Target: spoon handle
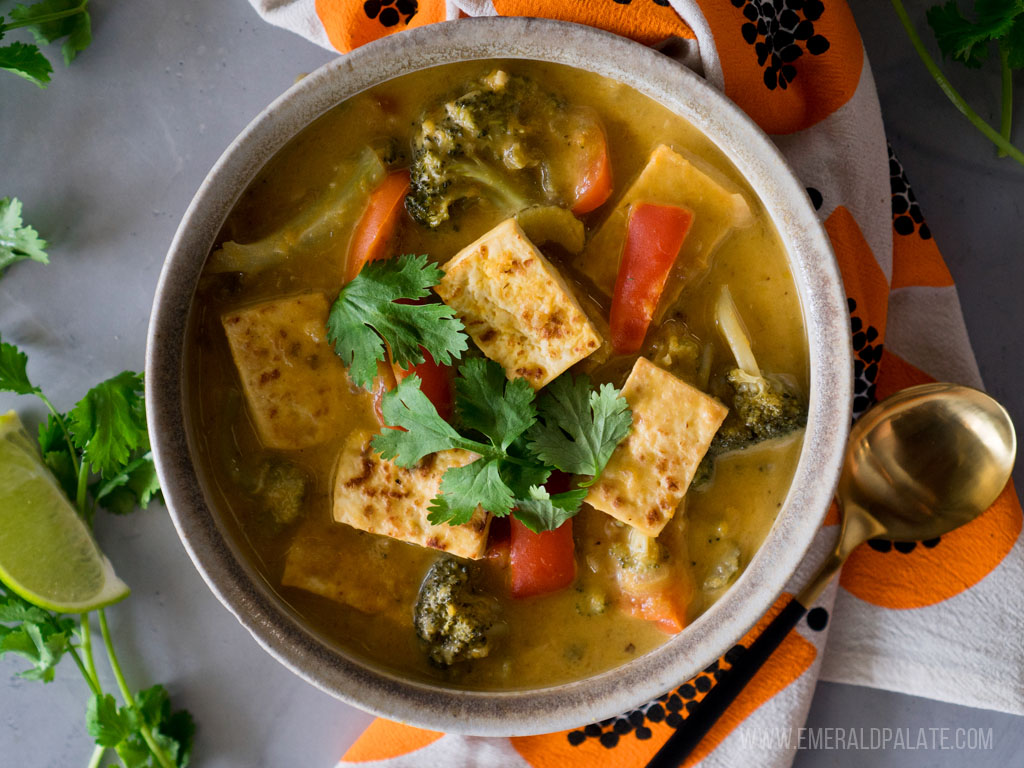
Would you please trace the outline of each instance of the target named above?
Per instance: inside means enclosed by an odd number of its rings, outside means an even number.
[[[675,768],[681,765],[737,697],[797,623],[807,613],[807,608],[794,597],[740,656],[727,671],[721,674],[715,684],[649,762],[646,768]]]

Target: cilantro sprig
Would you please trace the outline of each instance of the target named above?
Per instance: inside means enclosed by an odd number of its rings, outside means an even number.
[[[46,250],[47,244],[33,227],[22,223],[22,203],[16,198],[0,198],[0,278],[8,266],[24,260],[31,260],[44,264],[49,262]]]
[[[449,468],[442,477],[438,495],[430,504],[428,519],[431,523],[467,524],[478,507],[500,516],[514,515],[534,532],[554,529],[578,512],[588,486],[603,469],[616,445],[628,434],[633,416],[618,390],[607,383],[595,391],[587,376],[562,375],[538,395],[524,378],[508,380],[502,367],[489,359],[474,357],[461,362],[454,385],[458,429],[444,420],[422,390],[419,376],[409,375],[381,399],[384,423],[400,429],[387,429],[373,439],[374,450],[400,466],[409,468],[431,453],[452,449],[468,450],[477,457],[463,466]],[[356,384],[368,389],[387,355],[401,368],[425,362],[424,350],[440,365],[452,364],[468,347],[464,326],[447,305],[423,302],[444,273],[424,256],[408,255],[368,264],[340,292],[327,321],[328,338]],[[552,496],[542,487],[555,469],[584,477],[576,488]]]
[[[543,461],[566,473],[590,475],[592,479],[580,485],[589,486],[607,463],[616,445],[628,432],[633,419],[627,402],[611,384],[604,384],[597,390],[593,390],[587,377],[581,376],[576,378],[558,377],[546,390],[539,404],[541,419],[528,433],[530,450]]]
[[[61,413],[28,375],[28,357],[14,345],[0,339],[0,391],[39,397],[49,412],[37,435],[42,457],[85,521],[91,526],[97,505],[121,515],[147,506],[160,492],[146,427],[142,375],[127,370],[91,388],[69,413]],[[0,657],[16,653],[32,665],[20,676],[44,682],[53,681],[55,667],[65,656],[73,659],[91,692],[85,723],[97,746],[90,765],[99,765],[106,751],[113,748],[125,768],[184,768],[189,763],[195,726],[187,710],[172,711],[167,691],[159,685],[133,693],[127,684],[115,651],[104,608],[96,612],[103,643],[124,704],[103,690],[96,669],[90,614],[74,619],[34,606],[0,584]]]
[[[382,412],[386,423],[402,429],[387,429],[373,439],[374,450],[408,468],[430,453],[457,448],[475,453],[478,458],[463,466],[448,469],[442,477],[439,494],[432,502],[428,518],[431,523],[465,524],[479,506],[499,517],[511,513],[533,531],[552,530],[577,513],[587,492],[586,487],[603,469],[616,445],[628,434],[633,417],[626,402],[610,384],[595,391],[586,376],[562,375],[538,396],[523,378],[508,380],[499,364],[483,358],[470,358],[461,364],[455,384],[459,430],[444,421],[421,390],[419,378],[411,375],[383,397]],[[555,469],[588,477],[571,490],[551,496],[542,486]]]
[[[975,0],[973,7],[973,21],[962,13],[956,0],[933,6],[927,11],[927,21],[932,28],[942,54],[971,68],[981,67],[993,46],[997,48],[1002,83],[1000,131],[994,128],[974,110],[954,87],[931,56],[917,32],[904,7],[902,0],[892,0],[893,7],[911,42],[926,68],[955,107],[981,132],[998,147],[1000,156],[1009,156],[1024,165],[1024,151],[1011,143],[1014,72],[1024,69],[1024,0]]]
[[[455,316],[454,310],[442,303],[407,303],[424,300],[443,275],[442,269],[428,262],[426,255],[404,255],[391,260],[372,262],[364,266],[357,276],[343,288],[331,308],[327,324],[328,338],[338,355],[349,369],[350,378],[358,385],[368,389],[377,371],[377,363],[383,361],[388,349],[393,363],[405,367],[425,362],[424,348],[438,364],[446,365],[459,358],[468,346],[462,323]]]
[[[79,52],[88,47],[92,40],[91,19],[87,9],[88,0],[41,0],[31,5],[18,5],[10,11],[7,21],[0,15],[0,40],[9,32],[23,28],[32,33],[37,45],[16,41],[0,47],[0,68],[10,71],[44,89],[49,82],[53,68],[50,62],[40,49],[39,45],[48,45],[63,39],[62,52],[65,64],[69,65]]]

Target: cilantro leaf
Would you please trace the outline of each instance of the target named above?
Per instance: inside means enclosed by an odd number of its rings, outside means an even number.
[[[151,730],[156,741],[177,766],[184,768],[189,764],[195,727],[191,714],[185,710],[172,711],[170,698],[165,688],[161,685],[155,685],[136,694],[136,703],[143,720]],[[139,742],[139,752],[143,758],[148,758],[149,750],[138,736],[133,736],[129,743]]]
[[[35,394],[41,392],[40,388],[33,385],[30,381],[27,374],[27,355],[19,350],[15,345],[3,342],[0,338],[0,391],[8,391],[17,394]]]
[[[516,508],[512,514],[534,533],[556,529],[577,513],[587,493],[586,488],[578,488],[552,496],[542,487],[533,486],[529,489],[527,498],[515,499]]]
[[[158,728],[169,713],[170,703],[169,695],[164,686],[157,684],[136,694],[136,704],[145,723],[151,728]]]
[[[502,461],[500,468],[501,476],[517,498],[524,498],[528,496],[530,487],[543,485],[551,476],[552,468],[538,461]],[[521,458],[520,451],[514,451],[515,445],[509,451],[509,455],[515,458]]]
[[[146,509],[150,501],[161,490],[151,450],[147,451],[128,464],[123,470],[105,481],[94,490],[94,499],[106,509],[114,514],[123,515],[132,513],[137,508]]]
[[[956,0],[950,0],[944,5],[937,5],[927,11],[926,17],[935,34],[938,45],[943,54],[972,68],[979,68],[986,59],[990,42],[999,40],[1008,34],[1014,25],[1015,19],[1024,13],[1024,4],[1016,0],[976,0],[974,8],[976,21],[972,22],[963,15]]]
[[[86,716],[86,725],[87,731],[100,746],[109,747],[116,747],[130,735],[137,728],[136,715],[130,708],[123,707],[119,709],[116,699],[110,694],[99,695],[95,694],[88,701]]]
[[[163,749],[168,753],[180,768],[187,768],[190,761],[196,727],[191,713],[186,710],[177,710],[163,718],[158,731],[154,736]],[[170,711],[169,701],[165,707],[166,712]]]
[[[125,371],[92,388],[69,414],[72,438],[77,448],[82,451],[82,458],[93,470],[104,476],[112,476],[122,471],[131,460],[132,453],[147,443],[147,438],[144,405],[141,395],[143,387],[142,374]]]
[[[11,265],[20,261],[30,259],[44,264],[48,264],[48,256],[45,250],[47,246],[46,241],[39,237],[38,232],[30,226],[24,224],[22,218],[22,203],[16,198],[0,198],[0,274]],[[4,49],[0,47],[0,67],[2,67],[2,58]]]
[[[435,525],[446,522],[452,525],[468,523],[478,506],[500,517],[508,515],[512,508],[513,495],[511,490],[502,478],[499,469],[500,459],[479,458],[471,463],[460,467],[452,467],[444,473],[440,487],[440,495],[432,501],[428,520]]]
[[[21,678],[49,682],[54,679],[54,669],[70,646],[74,623],[71,619],[62,617],[34,606],[0,584],[0,657],[11,652],[20,655],[32,663],[32,668],[19,674]]]
[[[373,439],[373,448],[386,459],[392,459],[400,466],[411,466],[428,454],[457,447],[478,454],[478,459],[464,466],[449,468],[442,476],[438,495],[430,504],[428,519],[432,524],[467,524],[478,506],[500,517],[512,512],[534,531],[554,529],[577,512],[587,492],[583,487],[552,496],[541,487],[556,467],[572,474],[598,475],[618,443],[629,431],[632,417],[625,399],[609,384],[594,392],[587,378],[560,377],[540,399],[540,409],[546,423],[537,421],[533,389],[522,379],[508,381],[499,365],[487,360],[475,358],[462,362],[456,382],[456,405],[464,431],[484,434],[487,444],[461,434],[439,416],[434,406],[421,390],[419,378],[412,374],[383,397],[382,409],[385,423],[401,429],[385,429]]]
[[[38,440],[40,451],[44,461],[54,475],[65,494],[71,499],[75,498],[78,484],[78,476],[75,467],[75,462],[65,434],[66,422],[66,417],[62,415],[58,416],[48,413],[46,422],[40,424],[38,431]]]
[[[632,422],[632,414],[626,401],[616,389],[609,384],[602,384],[598,391],[593,390],[588,377],[564,374],[551,383],[538,400],[539,422],[528,432],[529,448],[541,461],[566,473],[592,476],[591,480],[580,485],[591,485],[603,469],[616,446],[629,432]]]
[[[536,410],[533,404],[535,392],[524,378],[507,379],[502,366],[486,358],[472,358],[461,364],[455,383],[458,413],[465,427],[483,433],[496,446],[505,450],[536,421]]]
[[[8,598],[0,602],[0,623],[25,622],[39,624],[47,622],[51,615],[43,609],[19,599]]]
[[[399,466],[410,467],[428,454],[456,447],[463,447],[470,442],[463,439],[455,429],[441,418],[436,409],[420,388],[420,378],[414,374],[407,377],[393,390],[383,395],[382,412],[385,423],[402,429],[385,429],[373,438],[373,448],[386,459],[393,459]]]
[[[385,342],[389,348],[392,361],[399,366],[406,367],[424,362],[423,347],[439,365],[447,365],[460,356],[468,347],[462,323],[451,308],[441,303],[395,303],[401,300],[417,300],[430,296],[430,289],[440,281],[443,271],[435,265],[428,263],[426,255],[404,255],[394,259],[369,263],[340,292],[330,311],[327,327],[329,340],[357,385],[368,389],[377,371],[376,363],[385,359]]]
[[[91,43],[91,19],[87,9],[88,0],[41,0],[30,6],[18,5],[11,11],[10,18],[20,26],[28,27],[39,45],[50,44],[62,38],[67,38],[62,47],[65,64],[69,65],[74,58]]]
[[[36,46],[15,41],[5,46],[0,47],[0,69],[8,70],[33,83],[44,89],[50,81],[50,75],[53,70],[52,65]]]

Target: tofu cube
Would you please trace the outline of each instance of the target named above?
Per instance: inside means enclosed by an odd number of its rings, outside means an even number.
[[[286,553],[281,585],[301,589],[351,607],[364,613],[391,620],[396,624],[413,625],[410,607],[415,601],[419,586],[419,574],[413,569],[389,567],[388,559],[401,544],[392,540],[354,531],[331,522],[316,520],[302,525]],[[372,580],[365,577],[369,573],[375,574]]]
[[[325,295],[314,293],[273,300],[224,314],[221,319],[257,433],[266,446],[273,449],[298,450],[323,442],[341,433],[347,423],[346,408],[350,383],[344,365],[334,353],[326,337],[328,303]]]
[[[671,518],[685,495],[697,468],[728,411],[720,402],[658,367],[645,358],[639,357],[621,392],[632,409],[633,421],[631,432],[615,449],[607,465],[590,490],[585,500],[590,505],[635,528],[647,536],[657,536]]]
[[[445,276],[437,287],[438,294],[461,318],[469,334],[486,356],[502,365],[508,378],[523,377],[536,389],[540,389],[575,363],[587,357],[601,346],[602,340],[559,273],[528,239],[514,219],[508,219],[454,256],[445,266]]]
[[[371,533],[379,534],[465,558],[478,559],[484,556],[491,516],[478,507],[469,523],[455,526],[431,524],[428,520],[430,502],[438,495],[442,476],[449,467],[465,466],[477,457],[468,451],[452,449],[428,455],[415,467],[403,468],[377,454],[371,445],[372,433],[360,429],[350,435],[338,458],[334,484],[333,515],[335,520]]]
[[[677,262],[683,268],[696,267],[702,269],[706,266],[714,249],[734,228],[748,226],[753,220],[749,205],[743,195],[727,188],[680,154],[665,145],[660,145],[652,153],[645,166],[583,251],[574,261],[574,266],[590,277],[598,288],[608,296],[613,294],[623,245],[625,241],[630,207],[634,202],[645,202],[686,208],[693,213],[693,221]],[[671,281],[665,291],[676,294],[665,297],[669,304],[682,288]]]

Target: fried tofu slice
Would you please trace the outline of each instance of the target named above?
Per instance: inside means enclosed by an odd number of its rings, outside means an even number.
[[[326,337],[328,302],[324,294],[312,293],[274,300],[226,313],[221,318],[254,424],[262,442],[269,448],[288,450],[302,449],[325,441],[339,434],[347,424],[345,396],[350,388],[348,375],[342,363],[332,350]]]
[[[645,166],[583,251],[572,264],[592,279],[597,288],[610,297],[613,293],[627,227],[630,206],[635,202],[645,202],[686,208],[693,213],[693,221],[678,260],[680,267],[703,269],[709,261],[711,253],[733,229],[750,225],[753,220],[750,206],[742,194],[726,188],[686,158],[666,145],[660,145],[652,153]],[[672,284],[665,289],[674,295],[666,297],[666,302],[672,302],[682,286]]]
[[[645,358],[639,357],[621,392],[632,409],[633,423],[630,433],[615,449],[607,465],[590,490],[585,500],[590,505],[635,528],[647,536],[657,536],[672,517],[686,493],[699,464],[729,410],[720,402],[658,367]]]
[[[389,567],[389,559],[401,555],[395,548],[404,546],[395,541],[351,530],[333,523],[317,521],[305,524],[297,533],[285,556],[282,586],[298,588],[354,608],[364,613],[388,618],[399,624],[412,626],[412,612],[409,607],[415,601],[420,579],[416,569]],[[374,573],[374,580],[366,579],[368,573]]]
[[[431,524],[428,520],[430,502],[438,495],[442,475],[448,468],[464,466],[477,457],[468,451],[452,449],[425,456],[416,467],[403,468],[377,454],[371,444],[372,433],[359,429],[350,435],[338,458],[334,483],[333,514],[335,520],[367,532],[379,534],[465,558],[478,559],[484,556],[491,516],[478,507],[469,523],[455,526]]]
[[[454,256],[445,266],[445,275],[436,290],[443,300],[456,311],[470,335],[486,356],[502,365],[509,379],[522,376],[536,389],[540,389],[567,369],[600,348],[602,340],[559,272],[530,241],[514,219],[509,219],[494,228]]]

